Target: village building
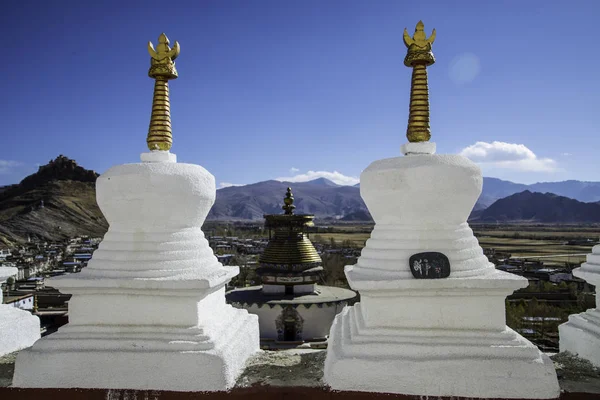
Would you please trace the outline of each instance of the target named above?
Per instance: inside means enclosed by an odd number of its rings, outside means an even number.
[[[259,258],[259,266],[256,270],[262,285],[232,289],[226,295],[227,302],[238,308],[245,309],[259,317],[261,346],[267,347],[271,344],[314,342],[326,342],[333,318],[357,295],[354,291],[342,288],[317,285],[323,270],[321,259],[307,235],[307,228],[313,225],[314,215],[294,215],[294,198],[289,187],[283,205],[284,214],[272,215],[265,215],[265,225],[269,232],[269,241],[264,251]]]
[[[11,299],[10,304],[2,304],[3,295],[1,286],[7,279],[15,276],[17,272],[16,268],[0,267],[0,356],[31,346],[34,342],[40,338],[40,320],[28,311],[19,308],[26,308],[27,303],[29,302],[28,298]]]
[[[34,307],[34,293],[22,294],[12,296],[8,295],[9,296],[3,296],[3,303],[10,306],[23,310],[29,311],[33,311]]]

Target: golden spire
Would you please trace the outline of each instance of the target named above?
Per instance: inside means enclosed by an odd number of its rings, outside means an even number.
[[[282,208],[285,212],[283,213],[286,215],[293,215],[293,211],[296,207],[293,205],[294,199],[290,186],[287,189],[286,195],[284,199],[284,206],[282,206]]]
[[[169,40],[163,32],[159,37],[159,43],[155,49],[152,42],[148,42],[148,51],[151,57],[151,66],[148,73],[150,77],[155,79],[155,83],[152,108],[151,118],[147,140],[147,145],[150,150],[161,150],[165,151],[170,149],[172,145],[172,137],[170,111],[170,106],[168,80],[177,78],[178,77],[174,62],[180,52],[180,47],[177,41],[171,49],[169,46]]]
[[[405,66],[413,68],[411,83],[409,118],[407,133],[408,142],[426,142],[431,138],[429,121],[430,119],[430,113],[428,92],[427,73],[426,67],[435,63],[435,59],[432,52],[432,45],[436,36],[436,31],[434,30],[429,38],[426,37],[423,21],[419,21],[416,26],[415,32],[412,39],[405,28],[403,36],[403,40],[408,50],[404,62]]]

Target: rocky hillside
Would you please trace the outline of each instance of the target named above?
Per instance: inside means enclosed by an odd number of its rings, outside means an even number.
[[[600,223],[600,203],[587,203],[551,193],[540,193],[527,190],[499,200],[476,215],[472,215],[472,221],[485,222],[525,222],[548,223]]]
[[[79,166],[75,161],[61,155],[44,166],[39,167],[39,171],[23,179],[19,184],[6,187],[0,193],[0,241],[24,241],[29,236],[52,241],[79,235],[103,236],[109,226],[101,213],[95,199],[95,180],[99,174]]]

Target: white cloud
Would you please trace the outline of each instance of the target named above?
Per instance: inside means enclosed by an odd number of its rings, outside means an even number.
[[[12,168],[19,167],[23,165],[21,162],[8,160],[0,160],[0,174],[6,174],[12,172]]]
[[[348,185],[350,186],[359,183],[359,178],[350,176],[343,175],[342,173],[335,171],[331,172],[327,171],[307,171],[309,172],[288,177],[284,177],[274,178],[278,181],[297,182],[304,182],[309,181],[320,178],[324,178],[328,179],[337,184],[342,185]]]
[[[296,173],[300,171],[300,169],[293,167],[289,170],[291,174]]]
[[[483,142],[478,142],[463,149],[460,154],[483,166],[488,166],[515,170],[535,172],[553,172],[558,170],[555,160],[548,158],[540,158],[531,150],[523,144],[515,144],[495,141],[491,143]]]
[[[221,182],[219,185],[219,189],[226,188],[226,187],[239,186],[243,186],[246,184],[237,184],[226,182]]]
[[[561,153],[562,156],[568,157],[573,155],[574,154],[567,152]]]

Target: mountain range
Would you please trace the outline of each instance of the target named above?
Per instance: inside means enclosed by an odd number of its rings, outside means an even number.
[[[480,222],[524,222],[547,223],[600,223],[600,202],[587,203],[551,193],[542,193],[526,190],[498,200],[484,210],[474,219]]]
[[[359,193],[359,188],[350,186],[342,186],[324,178],[320,178],[312,181],[294,183],[271,180],[242,186],[233,186],[217,190],[215,203],[208,215],[208,219],[217,220],[262,220],[264,214],[273,214],[282,213],[283,200],[287,187],[291,187],[295,198],[294,204],[296,214],[313,214],[319,219],[352,217],[355,213],[362,213],[368,215],[368,211]]]
[[[79,166],[75,161],[60,155],[33,174],[25,178],[18,184],[0,187],[0,242],[21,241],[30,236],[48,240],[58,240],[78,235],[102,236],[106,232],[108,225],[95,201],[95,180],[99,174]],[[283,182],[271,180],[240,186],[232,186],[217,190],[215,203],[208,216],[208,220],[249,221],[262,221],[264,214],[282,213],[282,206],[287,187],[291,187],[295,198],[296,214],[314,214],[318,221],[372,222],[369,212],[360,196],[360,185],[342,186],[324,178],[320,178],[307,182]],[[560,182],[546,182],[527,185],[485,177],[482,191],[469,221],[477,222],[596,223],[600,222],[600,182],[585,182],[573,180]]]
[[[600,182],[591,182],[572,180],[557,182],[544,182],[527,185],[516,183],[495,178],[484,177],[484,180],[482,193],[478,200],[478,208],[486,208],[493,204],[496,200],[518,193],[526,191],[544,193],[552,193],[559,196],[567,197],[586,203],[600,201]]]
[[[215,220],[260,220],[264,214],[279,213],[286,187],[291,186],[296,198],[297,213],[310,213],[322,219],[331,218],[347,221],[372,221],[369,213],[360,195],[360,184],[352,186],[342,186],[324,178],[320,178],[312,181],[295,183],[274,181],[267,181],[241,186],[229,187],[217,190],[216,203],[207,218]],[[568,198],[583,204],[592,203],[600,201],[600,182],[588,182],[572,180],[560,182],[545,182],[528,185],[516,183],[495,178],[484,177],[482,193],[476,203],[472,217],[473,222],[483,217],[482,211],[488,209],[499,200],[523,192],[538,193],[544,197],[547,193],[549,202],[558,202],[560,198]],[[485,218],[493,219],[493,213],[499,208],[493,208],[485,214]],[[560,207],[574,207],[575,203],[564,202]],[[521,198],[515,197],[506,201],[522,202]],[[562,220],[559,222],[580,222],[577,220]],[[504,221],[511,220],[506,217]]]

